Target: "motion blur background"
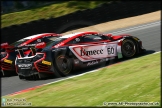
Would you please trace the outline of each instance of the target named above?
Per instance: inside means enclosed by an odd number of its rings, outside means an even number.
[[[8,1],[2,0],[1,3],[1,42],[6,42],[11,43],[16,41],[22,38],[36,34],[43,33],[53,32],[56,33],[61,33],[80,28],[94,25],[102,23],[120,19],[144,14],[157,11],[161,9],[161,1],[134,1],[118,0],[96,1],[41,1],[34,1],[26,0],[28,1],[22,0],[18,1],[6,0]],[[10,38],[11,36],[15,37],[11,40]],[[127,22],[130,23],[132,22]]]
[[[33,7],[37,7],[47,5],[54,3],[61,2],[59,1],[33,1],[29,0],[25,1],[26,0],[22,1],[24,0],[18,1],[14,1],[9,0],[5,1],[1,1],[1,13],[4,14],[11,13],[12,12],[21,11],[33,8]]]

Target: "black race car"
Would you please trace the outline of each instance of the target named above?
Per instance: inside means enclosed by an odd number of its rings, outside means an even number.
[[[6,43],[2,43],[1,46],[1,55],[0,53],[1,59],[0,63],[1,65],[1,76],[5,76],[17,74],[15,68],[15,61],[17,53],[16,51],[15,53],[15,49],[18,47],[27,46],[35,46],[37,43],[44,42],[46,43],[50,41],[49,38],[53,37],[60,36],[59,34],[51,33],[41,33],[43,34],[38,34],[26,37],[15,42],[11,44]],[[28,49],[24,50],[25,57],[27,55],[32,55],[31,50],[32,49]]]
[[[145,50],[142,46],[142,41],[136,37],[128,35],[122,35],[114,36],[110,34],[101,34],[97,32],[78,32],[80,33],[75,33],[67,35],[52,39],[53,40],[46,44],[44,43],[40,43],[35,46],[36,49],[39,49],[39,51],[33,50],[34,55],[32,56],[28,56],[24,57],[22,56],[24,52],[20,49],[18,49],[19,53],[15,61],[16,69],[20,79],[40,79],[47,76],[57,76],[57,77],[69,75],[73,70],[91,66],[113,59],[123,58],[130,58],[145,51]]]

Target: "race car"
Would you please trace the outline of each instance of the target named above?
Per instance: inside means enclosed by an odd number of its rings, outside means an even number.
[[[19,40],[9,45],[6,41],[6,43],[2,43],[1,46],[1,62],[0,60],[1,64],[1,76],[12,75],[17,74],[15,68],[15,60],[17,53],[16,51],[15,53],[15,48],[25,46],[35,46],[37,43],[44,42],[46,43],[50,41],[49,38],[54,37],[60,36],[59,34],[51,33],[43,33],[41,34],[33,35]],[[25,55],[31,54],[31,50],[29,49],[30,50],[26,49],[28,50],[23,50],[25,51]]]
[[[112,59],[127,58],[131,58],[145,51],[145,50],[142,45],[142,41],[136,37],[126,34],[114,36],[111,34],[104,34],[96,32],[77,32],[79,33],[74,33],[66,35],[61,36],[57,38],[51,38],[50,42],[46,44],[43,42],[36,45],[35,48],[40,49],[39,51],[34,51],[33,49],[34,55],[32,56],[20,57],[23,53],[22,49],[17,49],[21,51],[19,51],[19,56],[16,57],[15,63],[16,67],[16,71],[18,74],[20,79],[35,79],[35,80],[43,78],[49,76],[53,76],[60,77],[69,75],[71,72],[75,72],[76,69],[78,69],[95,65],[99,64],[103,62],[106,62]]]

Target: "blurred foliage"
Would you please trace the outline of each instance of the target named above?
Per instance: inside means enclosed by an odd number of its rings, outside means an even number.
[[[29,8],[31,9],[21,11],[13,12],[14,13],[3,14],[1,18],[1,28],[9,26],[14,25],[25,23],[27,23],[35,20],[44,19],[54,18],[58,17],[71,13],[75,12],[79,10],[90,9],[92,9],[104,3],[111,3],[111,1],[56,1],[54,2],[46,2],[47,4],[34,6],[34,5]],[[36,1],[31,3],[36,4],[43,4],[44,1],[40,2],[41,1]],[[17,6],[17,7],[21,7],[18,3]]]

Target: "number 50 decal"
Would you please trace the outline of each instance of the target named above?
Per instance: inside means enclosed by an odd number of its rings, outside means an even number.
[[[116,51],[117,45],[115,44],[108,44],[107,46],[107,50],[108,56],[116,56]]]
[[[107,47],[108,55],[114,54],[114,48],[113,47],[109,47],[108,49]]]

